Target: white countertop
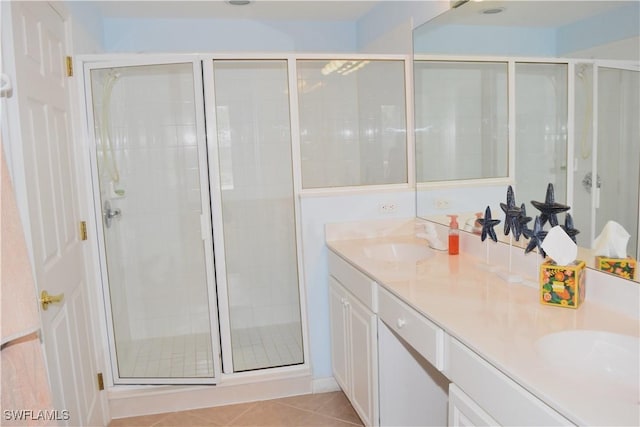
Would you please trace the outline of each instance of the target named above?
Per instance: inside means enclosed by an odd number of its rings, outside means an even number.
[[[561,370],[551,366],[536,352],[535,343],[537,339],[551,333],[568,330],[596,330],[640,337],[640,325],[638,320],[587,300],[577,309],[546,306],[539,303],[538,289],[520,284],[510,284],[502,280],[495,274],[479,268],[479,259],[464,253],[453,256],[438,251],[429,259],[413,263],[377,261],[365,256],[364,246],[382,243],[414,243],[425,245],[425,241],[406,235],[388,235],[384,237],[327,241],[328,247],[348,262],[394,294],[470,348],[498,369],[573,422],[579,425],[640,425],[640,377],[638,387],[615,385],[596,376],[587,378],[572,370]]]

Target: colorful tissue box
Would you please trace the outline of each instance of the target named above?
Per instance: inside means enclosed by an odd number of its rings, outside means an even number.
[[[614,274],[627,279],[633,279],[636,268],[636,260],[630,257],[624,258],[610,258],[602,256],[596,256],[596,265],[597,269]]]
[[[585,295],[585,261],[576,260],[572,265],[556,265],[553,261],[549,260],[540,265],[540,302],[543,304],[563,307],[576,308],[584,301]]]

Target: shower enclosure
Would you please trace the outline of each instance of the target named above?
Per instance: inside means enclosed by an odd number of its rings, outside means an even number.
[[[114,384],[215,384],[223,373],[297,365],[305,363],[297,251],[296,216],[291,151],[288,60],[211,60],[190,60],[146,63],[98,61],[86,64],[86,89],[92,147],[93,177],[96,211],[101,213],[98,231]]]
[[[575,227],[581,231],[577,236],[579,246],[589,247],[609,219],[619,222],[629,233],[628,255],[638,256],[638,224],[640,173],[640,108],[640,73],[636,65],[619,61],[590,61],[569,59],[448,57],[444,59],[423,55],[414,62],[416,121],[416,179],[419,187],[421,183],[487,179],[488,184],[475,183],[474,197],[484,191],[490,197],[495,180],[507,178],[514,183],[517,199],[523,201],[542,200],[547,183],[554,183],[556,201],[570,205]],[[427,198],[423,196],[417,210],[436,216],[439,212],[428,206]],[[465,198],[475,200],[468,191]]]

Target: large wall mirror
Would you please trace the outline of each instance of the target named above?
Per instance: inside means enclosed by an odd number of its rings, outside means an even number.
[[[454,1],[450,10],[414,30],[414,68],[416,149],[417,216],[447,224],[446,214],[459,214],[462,228],[489,204],[495,217],[504,218],[499,202],[505,202],[507,185],[513,185],[518,205],[524,202],[529,217],[539,214],[531,204],[532,200],[544,201],[548,182],[554,185],[556,201],[570,206],[582,258],[593,268],[592,242],[609,220],[617,221],[630,233],[627,254],[637,259],[639,254],[640,160],[640,1],[535,1]]]

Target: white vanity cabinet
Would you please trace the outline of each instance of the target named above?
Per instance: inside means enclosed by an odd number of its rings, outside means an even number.
[[[329,293],[331,344],[331,354],[334,377],[365,425],[378,425],[379,420],[378,409],[378,370],[377,337],[377,317],[375,313],[377,303],[376,284],[371,280],[331,252],[329,252]]]
[[[531,426],[569,426],[574,425],[567,419],[486,361],[455,338],[447,336],[448,359],[446,365],[445,374],[453,382],[452,387],[455,395],[450,397],[449,419],[449,426],[466,425],[508,425]]]
[[[495,425],[567,426],[574,424],[519,383],[507,375],[484,354],[478,353],[459,336],[449,329],[446,320],[433,318],[419,310],[421,298],[410,300],[400,296],[407,294],[404,282],[399,285],[392,283],[379,285],[336,253],[329,251],[329,278],[331,336],[333,372],[336,380],[366,425],[474,426]]]
[[[475,402],[458,387],[453,382],[449,386],[448,426],[453,427],[470,427],[493,426],[500,425],[494,419]]]

